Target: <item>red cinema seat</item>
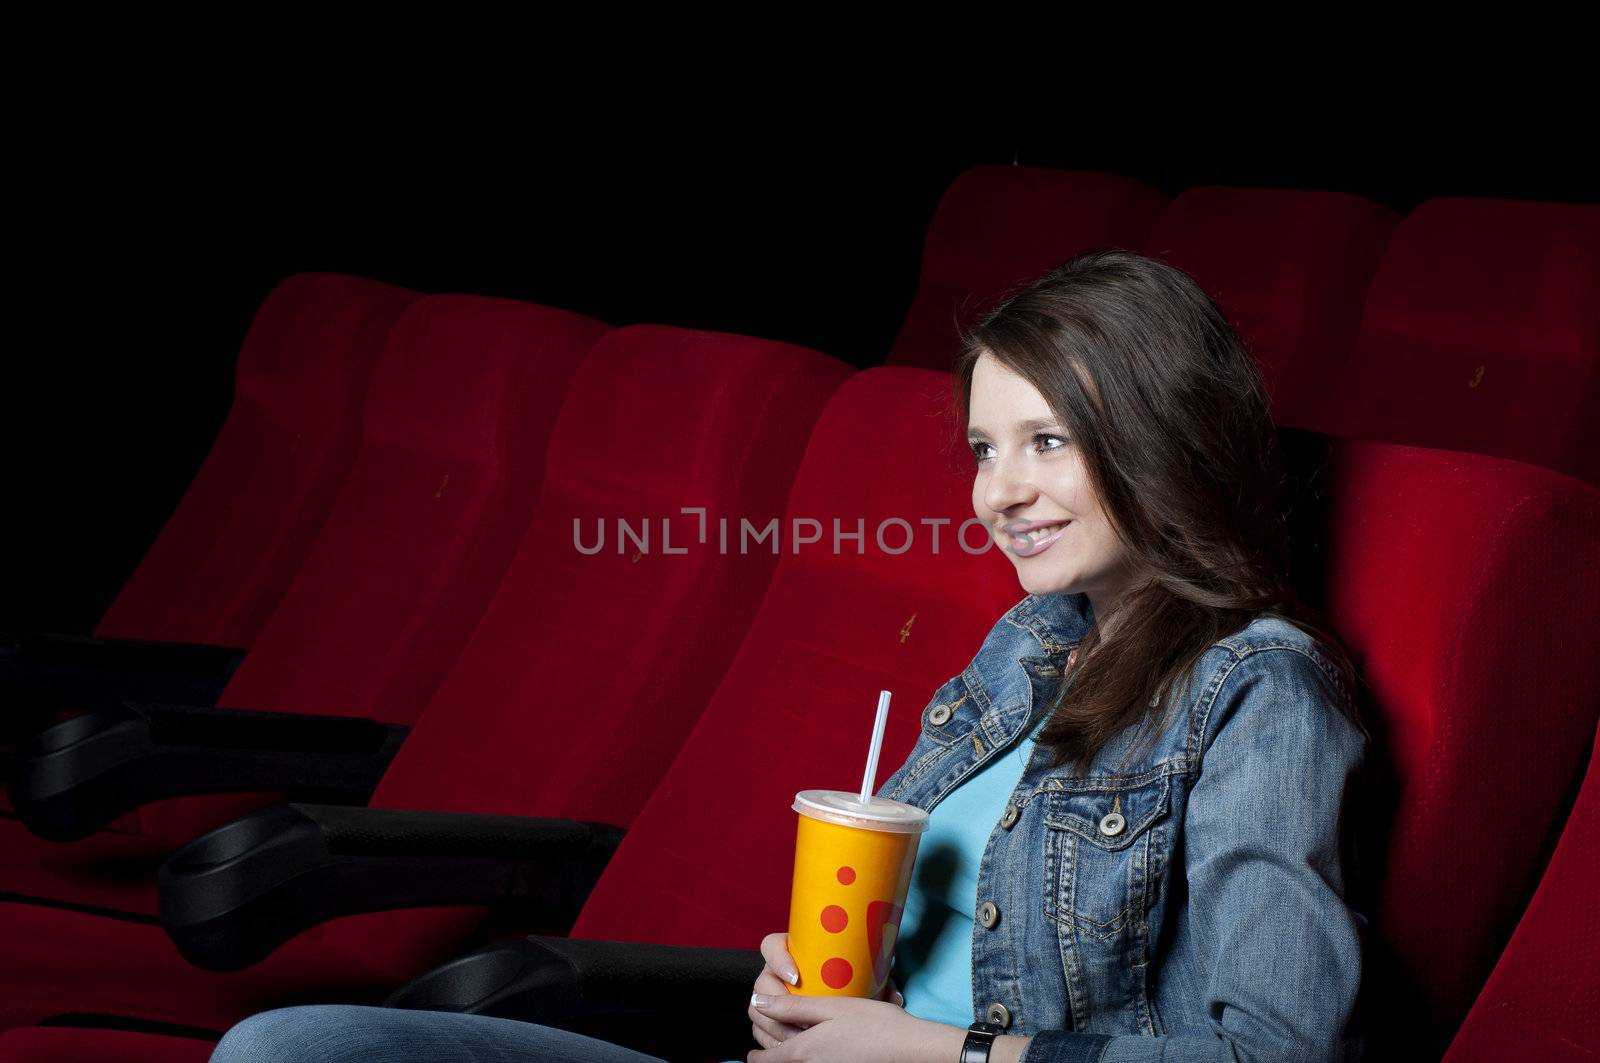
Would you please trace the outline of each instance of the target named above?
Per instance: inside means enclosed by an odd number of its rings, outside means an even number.
[[[1407,216],[1393,236],[1368,295],[1360,336],[1320,428],[1341,435],[1502,456],[1560,471],[1600,485],[1600,446],[1593,437],[1600,411],[1600,206],[1449,197],[1423,202]]]
[[[1083,251],[1101,247],[1137,247],[1167,202],[1163,194],[1137,181],[1111,174],[1027,166],[975,166],[959,175],[942,196],[928,230],[917,287],[911,306],[885,364],[950,370],[959,345],[959,335],[1007,293]]]
[[[1144,253],[1164,259],[1190,274],[1224,311],[1257,362],[1271,401],[1276,424],[1313,429],[1354,345],[1366,292],[1399,216],[1376,202],[1349,193],[1204,186],[1185,190],[1162,211],[1143,246]]]
[[[1537,879],[1545,835],[1556,822],[1595,725],[1600,666],[1586,650],[1600,628],[1600,574],[1591,563],[1600,530],[1600,495],[1559,474],[1491,458],[1341,440],[1329,471],[1331,517],[1327,537],[1330,613],[1356,656],[1369,690],[1368,722],[1399,783],[1375,925],[1386,958],[1372,967],[1372,993],[1424,1043],[1415,1058],[1435,1058],[1464,1015]],[[754,624],[718,693],[590,896],[573,937],[746,947],[783,920],[787,891],[789,796],[804,786],[851,786],[841,735],[865,725],[875,689],[920,686],[915,702],[964,663],[972,646],[1017,592],[1010,569],[948,553],[935,557],[784,557]],[[935,477],[922,434],[936,431],[932,405],[919,416],[888,420],[891,398],[868,389],[901,370],[872,370],[842,388],[817,429],[790,502],[790,514],[860,513],[870,529],[887,512],[966,517],[965,483],[951,470],[944,507],[906,497]],[[23,918],[12,905],[3,917],[22,971],[103,940],[114,958],[153,938],[141,928],[71,912]],[[154,979],[138,965],[97,970],[94,1008],[163,1021],[203,1022],[129,987]],[[860,457],[885,432],[907,443],[891,475],[859,469]],[[8,991],[12,1022],[35,1022],[49,1007],[23,986]],[[891,764],[910,747],[917,720],[895,713],[884,755]],[[343,953],[321,966],[305,1000],[360,960]],[[192,1002],[203,995],[176,970],[160,976]],[[718,807],[717,844],[708,844],[701,812]],[[292,943],[259,965],[288,964],[300,954]],[[818,478],[827,456],[846,472]],[[1483,780],[1508,777],[1517,785],[1485,786]]]
[[[1490,458],[1358,442],[1339,442],[1329,473],[1328,567],[1332,617],[1359,660],[1370,693],[1369,722],[1400,783],[1376,928],[1399,977],[1374,963],[1371,989],[1397,1017],[1418,1029],[1416,1059],[1436,1058],[1497,951],[1496,926],[1513,922],[1539,865],[1542,832],[1560,819],[1561,803],[1595,726],[1600,677],[1589,653],[1600,619],[1593,567],[1600,504],[1595,491],[1559,475]],[[849,775],[876,688],[889,687],[915,703],[968,659],[973,644],[1016,595],[1014,576],[1001,558],[785,556],[744,646],[710,706],[590,896],[572,937],[746,948],[783,921],[792,833],[787,801],[800,787],[854,785]],[[966,518],[965,478],[911,456],[929,453],[938,425],[933,397],[949,384],[939,377],[920,415],[892,416],[894,396],[873,390],[907,370],[871,370],[843,387],[818,426],[790,502],[790,514],[860,513],[870,529],[889,513]],[[161,1021],[204,1021],[127,988],[150,977],[147,964],[110,970],[93,1006]],[[117,957],[141,938],[132,927],[75,913],[50,914],[56,949],[84,949],[94,921]],[[53,953],[11,907],[5,930],[28,962],[47,963]],[[915,739],[916,717],[903,711],[893,716],[884,756],[892,765]],[[885,455],[885,474],[860,468],[860,457],[885,431],[906,442],[902,457]],[[35,1021],[47,1008],[11,991],[11,1022]],[[261,965],[286,964],[299,953],[291,944]],[[707,807],[718,809],[714,845],[703,819]],[[300,998],[313,1001],[329,979],[324,972]],[[1485,787],[1483,779],[1503,776],[1518,785]]]
[[[915,741],[929,695],[966,665],[997,617],[1023,597],[1014,568],[996,548],[974,556],[958,545],[956,531],[970,519],[966,541],[976,550],[992,544],[989,530],[974,518],[971,506],[971,457],[949,413],[949,375],[896,367],[864,371],[840,392],[820,422],[790,502],[790,514],[866,521],[866,553],[803,553],[783,558],[751,633],[696,729],[608,866],[571,933],[578,938],[749,948],[787,920],[794,838],[792,800],[801,788],[858,788],[879,689],[893,692],[879,778],[901,763]],[[894,556],[877,547],[875,530],[893,517],[908,521],[917,533],[910,550]],[[924,519],[947,519],[936,554]],[[901,544],[892,525],[883,533],[889,547]],[[893,449],[879,449],[882,438],[896,440]]]
[[[1395,785],[1374,921],[1377,948],[1365,986],[1383,1042],[1404,1039],[1403,1047],[1382,1058],[1437,1059],[1477,995],[1535,887],[1600,715],[1600,565],[1600,491],[1554,472],[1492,457],[1340,440],[1329,469],[1328,613],[1356,659],[1367,689],[1364,713]]]
[[[680,969],[650,947],[693,946],[748,950],[787,921],[795,832],[794,794],[806,788],[857,789],[880,689],[893,692],[876,785],[904,760],[919,733],[930,696],[967,665],[998,617],[1026,596],[1011,565],[971,509],[972,458],[953,414],[950,375],[902,367],[866,369],[840,390],[819,423],[790,500],[789,515],[864,524],[864,552],[805,552],[783,558],[750,634],[701,720],[600,877],[560,953],[581,958],[591,946],[627,942],[591,972],[577,965],[579,984],[606,981],[638,958],[637,995],[619,1009],[632,1015],[669,993],[703,992],[696,1006],[715,1012],[704,1000],[727,1000],[736,1042],[748,1034],[739,991],[696,970]],[[538,980],[550,972],[560,1000],[581,994],[512,945],[425,1005],[454,1009],[492,997],[526,971]],[[667,1037],[647,1016],[632,1024],[610,1016],[570,1027],[617,1039],[645,1031]],[[405,987],[423,993],[452,974],[449,964]],[[896,518],[916,531],[904,553],[894,553],[907,539]]]
[[[648,795],[717,687],[760,605],[770,576],[790,555],[719,549],[718,518],[780,519],[816,417],[852,371],[841,362],[786,344],[697,331],[633,325],[610,333],[585,359],[552,436],[544,491],[517,558],[469,646],[399,753],[367,809],[578,816],[627,824]],[[144,921],[11,903],[0,906],[0,921],[28,939],[13,942],[14,1010],[0,1009],[0,1029],[62,1012],[92,1012],[223,1029],[254,1011],[283,1002],[322,999],[375,1002],[406,979],[470,946],[485,911],[479,907],[412,909],[347,916],[306,930],[245,971],[207,972],[186,963],[162,929]],[[650,553],[632,544],[584,556],[574,546],[574,521],[587,526],[596,515],[651,521]],[[683,505],[708,509],[708,543],[698,543],[698,520],[678,514]],[[676,516],[671,546],[683,554],[662,552],[659,516]],[[836,456],[839,468],[860,468],[869,447]],[[484,835],[470,839],[484,853]]]
[[[216,1047],[215,1040],[138,1031],[60,1026],[35,1026],[15,1029],[0,1034],[0,1063],[176,1063],[207,1063]]]
[[[1494,458],[1340,440],[1326,472],[1331,513],[1326,542],[1333,621],[1356,655],[1371,695],[1367,715],[1376,754],[1371,782],[1398,775],[1398,806],[1385,808],[1380,786],[1375,811],[1392,820],[1381,897],[1375,904],[1368,864],[1349,867],[1352,900],[1376,930],[1364,978],[1374,1059],[1437,1060],[1537,881],[1546,836],[1557,822],[1600,711],[1600,661],[1590,650],[1600,632],[1600,493],[1559,474]],[[909,680],[871,635],[896,600],[863,574],[838,565],[836,580],[819,570],[811,588],[790,594],[781,568],[752,634],[696,731],[599,880],[569,938],[497,944],[416,979],[388,1003],[574,1023],[578,1029],[688,983],[725,994],[731,1028],[742,1018],[727,959],[672,958],[636,945],[749,948],[785,923],[793,839],[790,797],[811,786],[852,787],[850,737],[871,715],[861,693]],[[918,608],[913,633],[930,617],[952,640],[928,671],[953,675],[1005,601],[984,601],[971,577],[912,570],[922,591],[966,596],[960,619]],[[917,715],[905,712],[892,721],[883,756],[894,764],[912,743]],[[626,1002],[588,993],[591,980],[628,985]],[[930,678],[910,697],[917,705],[937,681]],[[707,1006],[697,1018],[708,1029],[718,1010]],[[840,652],[834,630],[860,648]],[[1373,825],[1361,814],[1352,831]]]
[[[1596,882],[1600,882],[1600,737],[1598,731],[1585,780],[1537,892],[1446,1054],[1444,1063],[1495,1063],[1510,1059],[1540,1060],[1544,1063],[1584,1063],[1600,1058],[1600,920],[1595,911]]]
[[[286,278],[265,298],[245,338],[236,363],[233,404],[209,454],[172,515],[99,623],[94,636],[21,634],[0,639],[0,733],[10,742],[24,739],[53,723],[59,712],[112,704],[127,696],[213,701],[289,586],[346,480],[360,439],[360,411],[376,359],[394,322],[420,293],[339,274],[305,273]]]
[[[757,545],[738,539],[741,519],[758,528],[781,518],[811,431],[830,396],[854,374],[850,366],[809,350],[765,340],[657,326],[630,326],[608,336],[579,375],[556,428],[543,495],[515,562],[466,652],[389,767],[367,806],[374,808],[571,818],[626,827],[633,822],[711,699],[757,615],[775,568],[787,558],[789,535]],[[485,912],[481,909],[439,908],[366,915],[310,931],[326,945],[390,968],[397,983],[456,952]],[[616,517],[650,532],[645,547],[617,536]],[[599,516],[609,525],[602,548],[585,556],[576,546],[596,547]],[[698,514],[680,512],[685,507],[703,508],[707,515],[703,543]],[[729,528],[726,552],[721,545],[723,518]]]
[[[365,717],[396,724],[412,723],[454,661],[499,583],[530,516],[544,470],[544,446],[571,377],[588,349],[609,327],[579,315],[523,303],[469,296],[431,296],[413,305],[395,324],[366,400],[361,447],[349,479],[294,583],[219,700],[228,709]],[[34,839],[16,820],[0,820],[0,886],[5,892],[142,913],[156,911],[154,867],[171,849],[246,810],[275,802],[273,795],[255,793],[178,797],[148,804],[88,838],[65,844]]]
[[[360,278],[326,273],[291,275],[275,287],[260,307],[241,348],[236,371],[233,403],[221,431],[182,501],[96,628],[98,636],[252,646],[310,549],[350,470],[360,438],[360,412],[377,357],[396,320],[421,294]]]

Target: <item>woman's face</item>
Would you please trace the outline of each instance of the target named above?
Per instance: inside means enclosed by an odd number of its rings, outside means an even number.
[[[968,436],[976,461],[972,498],[975,515],[989,525],[996,543],[1014,563],[1023,589],[1035,595],[1087,593],[1096,615],[1100,617],[1131,583],[1131,562],[1115,535],[1089,480],[1079,451],[1039,391],[985,351],[975,363],[970,392]]]

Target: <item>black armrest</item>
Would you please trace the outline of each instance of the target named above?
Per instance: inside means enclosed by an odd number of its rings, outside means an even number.
[[[9,738],[22,738],[48,723],[56,711],[67,708],[84,709],[114,706],[125,700],[165,701],[212,706],[247,653],[244,649],[203,644],[98,638],[92,636],[28,633],[0,633],[0,723]]]
[[[747,1009],[753,985],[764,964],[758,951],[540,937],[491,945],[421,975],[389,997],[384,1006],[481,1014],[538,1023],[591,1035],[670,1060],[742,1059],[754,1044]]]
[[[129,704],[113,709],[102,709],[61,722],[37,735],[12,767],[11,804],[34,834],[64,842],[87,837],[127,811],[157,800],[190,794],[261,791],[282,792],[326,803],[365,803],[410,729],[369,719],[167,705]]]
[[[259,961],[296,933],[338,916],[400,908],[513,901],[539,925],[561,930],[570,926],[624,833],[621,828],[572,820],[298,804],[294,803],[250,814],[206,834],[174,853],[158,871],[161,922],[185,958],[205,969],[230,972]]]

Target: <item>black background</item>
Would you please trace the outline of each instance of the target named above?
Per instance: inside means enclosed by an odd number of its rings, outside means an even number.
[[[1010,162],[1107,170],[1143,180],[1171,195],[1198,184],[1334,189],[1367,195],[1402,212],[1431,196],[1458,194],[1595,202],[1594,170],[1577,168],[1577,136],[1504,124],[1494,134],[1471,122],[1444,131],[1430,121],[1369,135],[1357,121],[1286,132],[1281,120],[1197,135],[1140,125],[1017,136],[971,118],[914,134],[738,123],[726,128],[686,124],[668,130],[615,132],[596,122],[579,134],[554,133],[532,120],[471,128],[448,122],[364,122],[345,114],[306,124],[161,125],[129,110],[84,129],[61,129],[23,165],[32,191],[16,205],[25,226],[6,363],[4,553],[9,573],[0,603],[0,626],[88,632],[138,562],[199,466],[229,407],[233,359],[257,304],[283,276],[308,269],[347,272],[431,292],[459,291],[510,297],[573,309],[617,324],[653,322],[768,336],[822,350],[862,367],[880,362],[913,296],[924,231],[943,188],[968,165]]]

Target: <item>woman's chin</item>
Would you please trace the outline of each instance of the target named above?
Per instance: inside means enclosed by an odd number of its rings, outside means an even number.
[[[1017,565],[1017,572],[1020,585],[1024,592],[1033,595],[1058,595],[1071,592],[1068,586],[1061,580],[1044,578],[1040,574],[1029,571],[1027,565]],[[1013,558],[1014,564],[1017,559]]]

